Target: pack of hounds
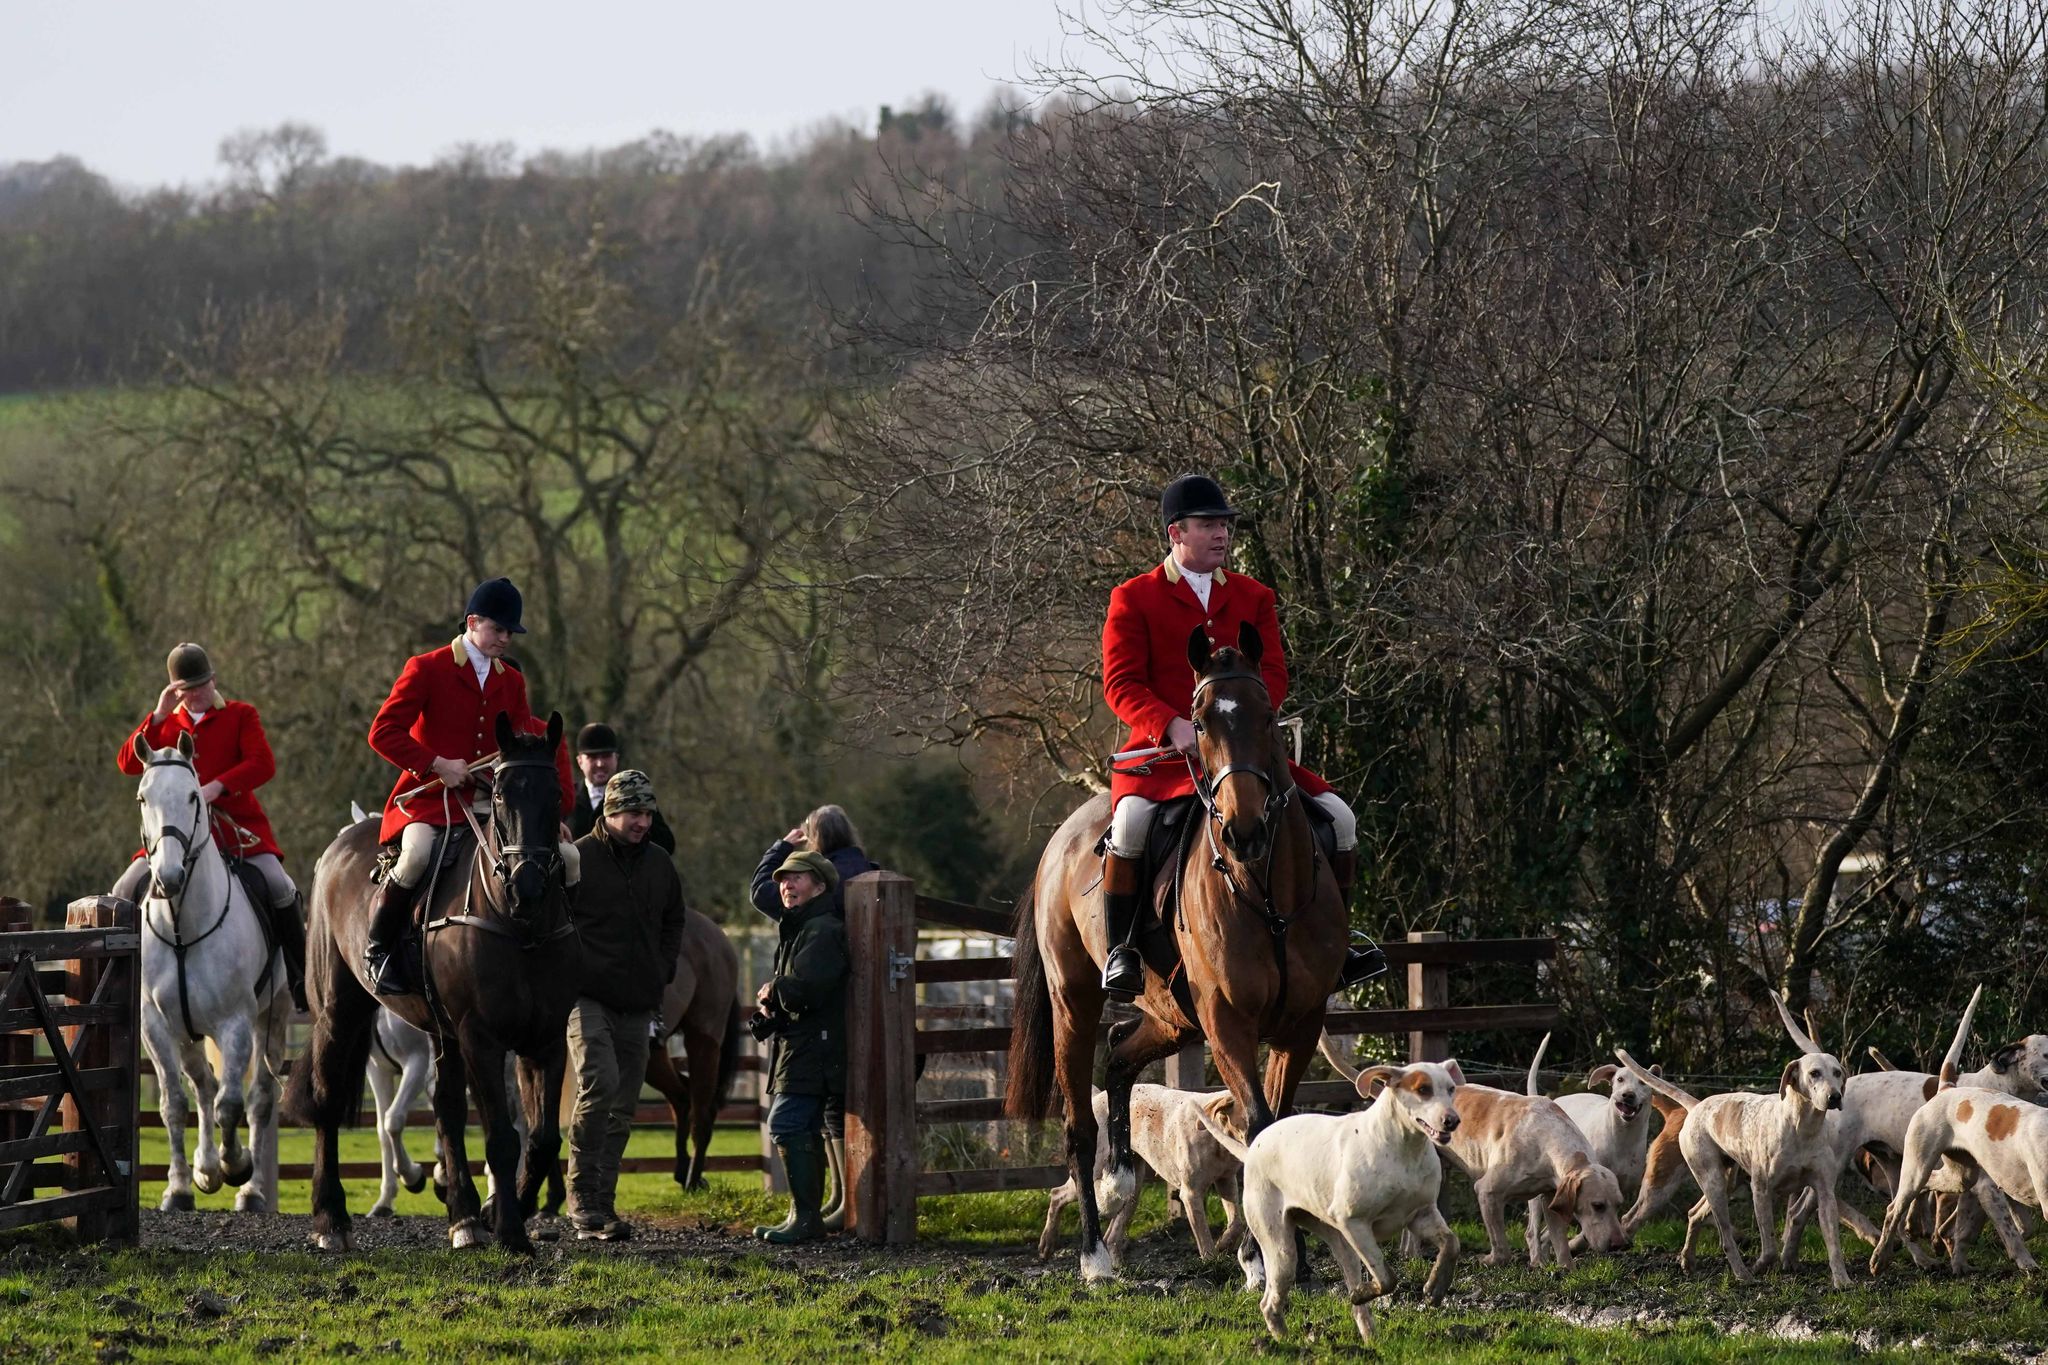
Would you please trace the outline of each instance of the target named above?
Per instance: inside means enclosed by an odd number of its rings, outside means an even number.
[[[1295,1114],[1242,1141],[1231,1095],[1137,1085],[1131,1099],[1132,1150],[1167,1186],[1203,1257],[1234,1250],[1272,1336],[1281,1338],[1304,1233],[1321,1238],[1342,1273],[1360,1336],[1373,1341],[1372,1300],[1395,1289],[1388,1249],[1433,1251],[1422,1297],[1434,1305],[1449,1289],[1461,1246],[1438,1207],[1446,1166],[1469,1177],[1489,1243],[1485,1265],[1509,1261],[1508,1206],[1527,1201],[1527,1260],[1570,1268],[1577,1254],[1617,1252],[1691,1180],[1700,1193],[1689,1214],[1679,1265],[1695,1271],[1701,1234],[1711,1225],[1736,1280],[1793,1264],[1807,1223],[1817,1217],[1834,1288],[1851,1286],[1840,1239],[1843,1226],[1871,1245],[1870,1272],[1877,1275],[1903,1244],[1917,1266],[1929,1267],[1944,1246],[1954,1273],[1987,1220],[2021,1272],[2037,1269],[2012,1202],[2044,1211],[2048,1189],[2048,1035],[2034,1034],[1996,1050],[1978,1071],[1959,1071],[1981,987],[1971,998],[1937,1075],[1895,1069],[1872,1049],[1878,1070],[1853,1075],[1772,997],[1798,1056],[1786,1063],[1774,1092],[1693,1096],[1623,1052],[1585,1077],[1589,1090],[1546,1099],[1537,1084],[1548,1034],[1531,1062],[1524,1094],[1466,1082],[1457,1061],[1352,1067],[1323,1038],[1323,1053],[1368,1103],[1349,1115]],[[1121,1265],[1136,1199],[1103,1177],[1106,1149],[1096,1171],[1110,1254]],[[1837,1183],[1849,1168],[1890,1201],[1881,1230],[1837,1195]],[[1745,1260],[1729,1195],[1745,1176],[1754,1209],[1758,1254]],[[1062,1211],[1079,1196],[1072,1182],[1052,1193],[1038,1254],[1052,1253]],[[1205,1196],[1218,1193],[1229,1219],[1220,1239],[1209,1228]],[[1107,1096],[1096,1092],[1097,1120],[1106,1122]]]

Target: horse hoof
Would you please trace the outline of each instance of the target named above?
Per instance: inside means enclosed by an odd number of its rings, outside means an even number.
[[[245,1154],[242,1162],[239,1166],[231,1162],[223,1168],[222,1179],[227,1185],[239,1188],[247,1184],[254,1174],[254,1165],[253,1158]]]
[[[220,1172],[198,1169],[193,1174],[193,1184],[200,1193],[213,1194],[223,1187]]]
[[[235,1208],[237,1212],[259,1214],[268,1212],[268,1202],[260,1192],[246,1189],[237,1197]]]
[[[314,1234],[313,1240],[316,1250],[324,1252],[344,1252],[353,1250],[352,1236],[345,1232],[326,1231]]]
[[[435,1182],[432,1187],[433,1193],[436,1199],[445,1206],[448,1201],[448,1187],[443,1183]]]
[[[451,1246],[457,1249],[467,1249],[482,1245],[487,1240],[481,1226],[475,1219],[468,1219],[451,1227],[449,1233]]]
[[[193,1194],[188,1190],[175,1192],[167,1191],[163,1197],[160,1206],[162,1212],[193,1212],[196,1206]]]
[[[1115,1277],[1115,1270],[1111,1256],[1106,1247],[1098,1246],[1093,1252],[1083,1252],[1080,1258],[1080,1268],[1083,1281],[1089,1285],[1111,1282]]]
[[[402,1178],[403,1185],[408,1192],[417,1193],[424,1189],[428,1179],[427,1168],[419,1167],[411,1174]]]
[[[375,1218],[386,1218],[395,1217],[395,1208],[389,1204],[378,1204],[368,1210],[367,1216]]]

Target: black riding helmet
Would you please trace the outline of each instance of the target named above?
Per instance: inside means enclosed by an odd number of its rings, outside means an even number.
[[[1167,485],[1161,497],[1162,524],[1168,526],[1185,518],[1194,516],[1235,518],[1242,514],[1230,506],[1219,484],[1206,476],[1189,474],[1179,477]]]

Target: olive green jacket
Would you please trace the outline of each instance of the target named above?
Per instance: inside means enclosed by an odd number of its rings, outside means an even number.
[[[779,937],[769,1002],[789,1022],[773,1042],[768,1089],[777,1095],[843,1094],[847,1070],[846,1003],[850,958],[844,922],[832,912],[833,897],[823,893],[801,907],[786,911],[778,924]]]

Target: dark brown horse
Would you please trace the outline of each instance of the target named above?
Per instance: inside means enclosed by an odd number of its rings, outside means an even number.
[[[1138,1016],[1111,1029],[1108,1074],[1110,1162],[1099,1195],[1093,1179],[1097,1133],[1090,1090],[1097,1030],[1104,1002],[1099,973],[1109,946],[1101,917],[1098,839],[1110,821],[1109,797],[1099,794],[1066,819],[1047,847],[1016,921],[1017,978],[1007,1109],[1012,1118],[1043,1119],[1056,1080],[1064,1101],[1067,1157],[1082,1198],[1081,1269],[1091,1282],[1114,1274],[1101,1234],[1102,1202],[1131,1198],[1136,1186],[1129,1125],[1130,1090],[1142,1067],[1204,1037],[1253,1135],[1290,1109],[1293,1093],[1314,1052],[1346,948],[1347,923],[1334,875],[1316,850],[1303,800],[1292,784],[1276,719],[1257,667],[1263,643],[1247,625],[1237,647],[1211,653],[1204,631],[1196,628],[1189,642],[1200,765],[1196,824],[1176,865],[1179,910],[1167,935],[1148,946],[1146,990],[1136,1003]],[[1261,1087],[1256,1056],[1261,1040],[1272,1044]]]
[[[491,814],[482,844],[439,871],[428,897],[425,960],[429,992],[383,999],[393,1012],[431,1035],[435,1054],[433,1101],[443,1156],[451,1173],[447,1199],[451,1243],[459,1248],[480,1243],[488,1220],[500,1246],[531,1252],[524,1219],[534,1212],[541,1181],[560,1148],[558,1097],[565,1067],[566,1024],[581,973],[581,949],[569,917],[559,852],[560,796],[554,757],[563,732],[560,714],[551,715],[545,738],[516,732],[501,712]],[[311,905],[308,984],[313,1027],[312,1044],[293,1072],[287,1103],[300,1122],[318,1128],[312,1183],[315,1240],[323,1250],[350,1246],[350,1220],[339,1175],[337,1129],[357,1113],[378,1003],[360,974],[372,900],[377,824],[372,818],[343,831],[318,861]],[[499,1192],[492,1209],[481,1207],[463,1139],[472,1087],[485,1137],[485,1158]],[[507,1051],[518,1055],[518,1087],[529,1129],[523,1169],[505,1076]]]

